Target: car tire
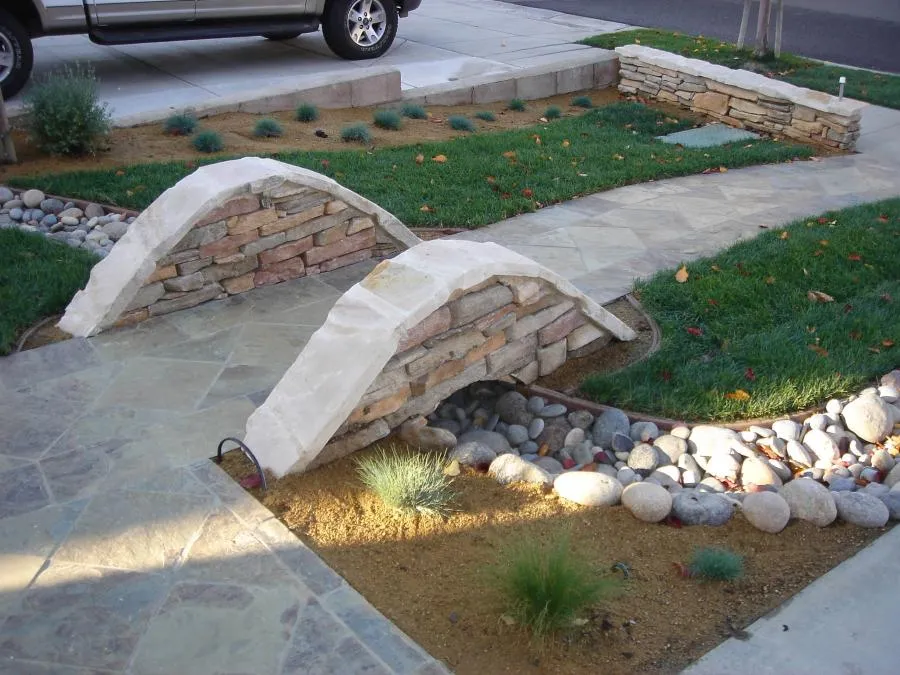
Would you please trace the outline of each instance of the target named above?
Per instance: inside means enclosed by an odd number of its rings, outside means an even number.
[[[376,58],[384,54],[390,47],[396,35],[399,19],[397,10],[394,0],[330,0],[326,5],[322,25],[323,35],[329,47],[336,55],[349,60],[358,60]]]
[[[265,39],[275,41],[284,41],[293,39],[298,37],[302,33],[294,32],[288,32],[284,33],[267,33],[262,35]]]
[[[0,82],[0,86],[4,99],[10,98],[20,91],[28,81],[33,67],[33,51],[29,35],[22,24],[10,14],[0,9],[0,65]]]

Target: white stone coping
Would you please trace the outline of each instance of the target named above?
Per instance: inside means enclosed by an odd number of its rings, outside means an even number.
[[[260,192],[290,182],[328,193],[374,218],[377,226],[393,241],[403,248],[414,246],[421,241],[392,214],[329,178],[313,171],[271,159],[249,157],[203,166],[171,187],[142,212],[106,257],[93,267],[87,286],[73,297],[58,325],[60,329],[77,337],[85,337],[95,334],[115,322],[155,270],[157,261],[169,253],[194,225],[231,198],[250,192]]]
[[[720,83],[755,92],[766,96],[780,98],[825,113],[844,116],[855,119],[859,117],[866,103],[846,98],[842,100],[829,94],[800,87],[745,70],[733,69],[701,60],[687,58],[677,54],[640,45],[631,44],[616,48],[616,52],[621,56],[638,60],[650,65],[716,81]]]
[[[575,302],[575,306],[593,323],[623,341],[634,340],[635,332],[563,278],[534,261],[497,244],[454,240],[433,240],[418,245],[381,264],[362,281],[347,291],[335,304],[327,318],[267,398],[248,420],[244,439],[264,467],[280,475],[305,469],[319,454],[397,350],[399,341],[416,325],[453,298],[486,281],[503,275],[541,279]]]

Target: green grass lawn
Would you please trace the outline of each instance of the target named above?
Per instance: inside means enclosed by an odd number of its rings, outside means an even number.
[[[0,230],[0,356],[11,352],[21,331],[43,318],[61,312],[77,290],[83,287],[87,281],[91,268],[98,258],[83,250],[77,250],[47,239],[42,235],[22,232],[14,229]]]
[[[900,198],[797,221],[783,230],[766,231],[754,239],[740,243],[714,257],[687,264],[688,280],[680,284],[675,278],[676,270],[664,271],[635,287],[645,308],[658,322],[662,332],[661,348],[655,355],[618,373],[588,377],[581,389],[592,399],[630,409],[690,420],[719,420],[774,415],[796,411],[824,402],[829,397],[852,393],[900,363],[900,266],[896,260],[900,244]],[[810,291],[827,294],[818,301],[810,300]]]
[[[334,152],[284,152],[274,156],[280,160],[322,172],[388,210],[410,226],[477,227],[573,197],[623,185],[685,175],[722,167],[733,168],[809,157],[814,152],[811,147],[767,140],[700,150],[682,148],[655,141],[654,136],[690,127],[691,123],[666,117],[662,112],[639,104],[623,102],[525,129],[493,133],[479,133],[446,142],[377,149]],[[120,169],[12,178],[11,185],[41,189],[49,193],[138,209],[145,208],[166,189],[194,170],[194,161],[135,165]],[[441,154],[447,159],[442,163],[431,160]]]
[[[845,96],[883,106],[900,109],[900,76],[887,75],[871,71],[829,65],[794,55],[782,53],[781,57],[754,62],[750,50],[738,50],[735,45],[721,40],[652,29],[637,29],[594,36],[583,41],[584,44],[607,49],[635,43],[734,68],[744,68],[746,63],[753,62],[756,70],[768,76],[800,86],[836,95],[838,91],[838,78],[843,75],[847,77]]]

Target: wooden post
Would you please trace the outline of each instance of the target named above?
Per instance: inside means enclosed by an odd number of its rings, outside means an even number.
[[[775,4],[775,25],[774,52],[774,57],[779,58],[781,51],[782,32],[783,16],[783,0],[773,0]]]
[[[3,162],[13,164],[17,162],[17,158],[12,135],[6,111],[5,103],[1,92],[0,94],[0,142],[2,142],[2,158]]]
[[[764,57],[768,51],[768,42],[769,22],[771,6],[771,0],[760,0],[758,19],[757,23],[756,40],[753,56],[756,58]]]
[[[745,44],[746,34],[749,21],[749,17],[751,12],[752,0],[744,0],[743,8],[737,44],[737,49],[743,49]]]

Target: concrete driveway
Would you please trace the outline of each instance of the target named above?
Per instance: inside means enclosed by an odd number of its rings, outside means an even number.
[[[568,15],[552,10],[526,8],[489,0],[425,0],[422,6],[400,22],[398,37],[389,53],[374,62],[352,62],[339,59],[329,51],[320,32],[284,42],[272,42],[259,38],[248,38],[105,47],[94,45],[84,36],[51,37],[35,40],[36,77],[76,62],[91,64],[100,80],[100,96],[110,104],[114,117],[125,117],[159,109],[165,105],[177,110],[235,94],[264,94],[267,87],[295,85],[300,90],[310,78],[332,73],[342,75],[371,67],[388,66],[399,68],[404,89],[444,83],[462,78],[506,72],[563,58],[575,51],[589,49],[572,43],[586,36],[625,28],[624,24]],[[14,112],[21,108],[21,95],[9,103]]]

